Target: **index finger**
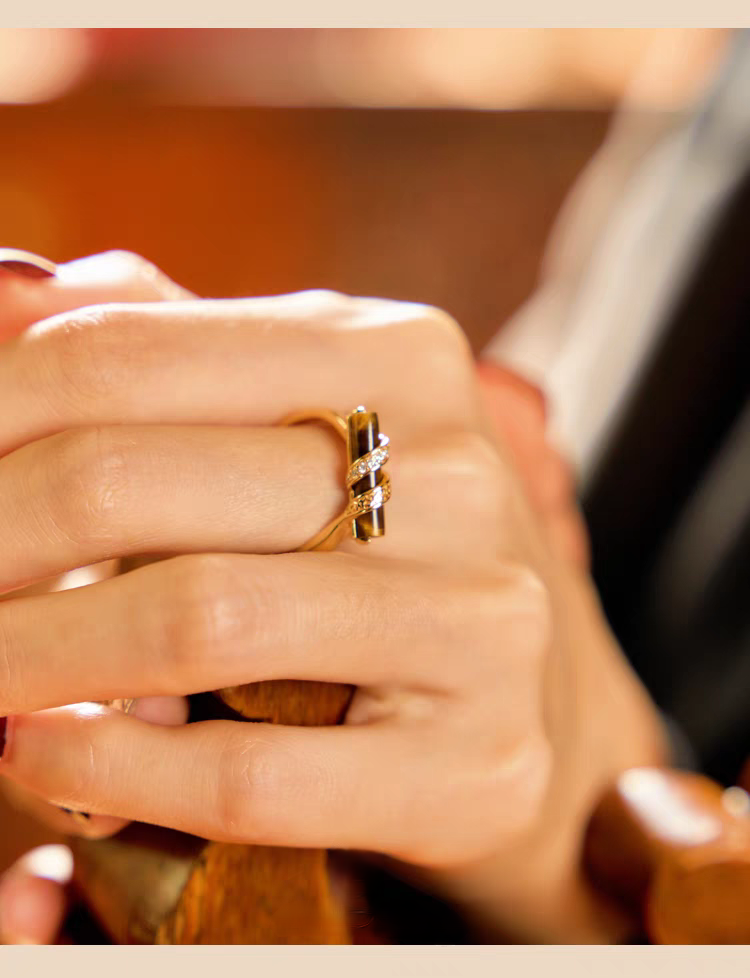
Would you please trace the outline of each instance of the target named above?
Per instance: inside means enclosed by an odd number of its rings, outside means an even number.
[[[37,321],[85,306],[116,302],[143,302],[192,298],[193,294],[175,283],[148,261],[126,251],[112,251],[58,265],[44,258],[14,249],[0,249],[0,342],[16,336]]]

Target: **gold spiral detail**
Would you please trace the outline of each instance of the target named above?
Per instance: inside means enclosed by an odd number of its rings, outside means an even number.
[[[374,488],[355,496],[350,489],[350,501],[346,511],[347,517],[357,517],[380,508],[390,499],[391,495],[390,479],[387,473],[383,473],[381,482]]]

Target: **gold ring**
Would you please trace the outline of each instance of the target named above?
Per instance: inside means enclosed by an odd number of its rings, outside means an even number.
[[[281,420],[282,427],[305,423],[327,423],[340,434],[347,446],[348,469],[345,482],[349,495],[349,501],[344,511],[307,542],[296,548],[296,552],[333,549],[345,533],[348,525],[353,539],[365,544],[372,538],[385,536],[385,518],[383,507],[391,496],[390,477],[382,468],[390,458],[389,438],[380,432],[377,414],[360,406],[345,417],[328,409],[317,409],[294,412]]]

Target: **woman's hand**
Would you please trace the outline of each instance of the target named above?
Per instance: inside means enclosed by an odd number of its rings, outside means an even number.
[[[9,715],[1,773],[32,792],[67,808],[164,824],[212,838],[264,844],[365,849],[388,855],[453,901],[489,932],[537,939],[588,940],[610,933],[611,922],[580,879],[578,853],[584,821],[602,785],[623,767],[661,760],[662,737],[656,716],[609,635],[589,583],[528,497],[507,447],[486,416],[471,354],[459,329],[447,316],[428,307],[315,292],[268,299],[127,304],[89,307],[36,324],[0,350],[0,533],[5,544],[0,589],[9,591],[74,567],[130,554],[186,554],[77,590],[0,602],[0,712]],[[59,708],[72,701],[183,694],[272,678],[343,681],[359,687],[343,727],[313,729],[216,721],[169,728],[91,704]],[[387,536],[365,548],[347,540],[334,554],[290,553],[342,509],[344,461],[335,438],[317,427],[279,428],[275,424],[291,410],[320,405],[345,413],[361,402],[377,412],[393,446]]]

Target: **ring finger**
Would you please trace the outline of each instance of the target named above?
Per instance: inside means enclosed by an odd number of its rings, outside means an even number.
[[[495,645],[505,635],[516,634],[535,597],[514,568],[481,575],[477,569],[468,581],[461,572],[438,572],[419,564],[334,553],[258,557],[242,555],[187,556],[149,566],[110,581],[66,593],[11,600],[0,607],[0,634],[5,641],[6,680],[0,688],[0,715],[25,713],[74,701],[178,695],[272,679],[291,679],[351,683],[369,687],[399,688],[459,695],[488,681],[514,689],[514,710],[537,710],[536,672],[529,668],[531,651],[497,660]],[[144,712],[149,701],[137,700],[136,717],[166,724],[164,710],[156,716]],[[473,653],[461,659],[448,653],[458,637]]]
[[[337,438],[313,426],[284,429],[117,427],[78,430],[34,442],[0,460],[0,527],[4,556],[0,572],[0,593],[75,567],[130,554],[168,554],[222,551],[253,553],[279,553],[294,550],[342,511],[345,504],[343,452]],[[438,541],[442,553],[463,553],[472,543],[462,522],[452,518],[462,501],[460,489],[477,478],[461,452],[430,449],[435,462],[416,454],[412,462],[406,449],[392,461],[393,500],[387,505],[393,531],[377,546],[378,555],[397,553],[417,558],[433,553]],[[440,498],[441,530],[436,536],[430,494]]]

